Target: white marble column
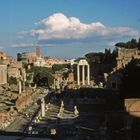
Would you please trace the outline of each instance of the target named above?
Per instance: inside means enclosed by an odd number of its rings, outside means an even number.
[[[26,82],[27,81],[26,76],[26,71],[27,70],[23,69],[23,80]]]
[[[80,78],[79,69],[79,65],[77,65],[77,84],[80,85]]]
[[[85,66],[83,64],[82,69],[82,84],[85,85]]]
[[[88,64],[87,66],[87,82],[89,86],[90,84],[90,69]]]
[[[19,93],[20,95],[22,91],[22,87],[20,79],[19,81]]]
[[[45,117],[45,101],[43,97],[41,100],[41,113],[42,117]]]

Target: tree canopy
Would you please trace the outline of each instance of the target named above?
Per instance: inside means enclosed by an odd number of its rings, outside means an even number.
[[[136,48],[140,49],[140,37],[138,41],[135,39],[131,39],[130,41],[126,42],[119,42],[114,45],[117,47],[123,48],[132,49]]]
[[[52,67],[52,72],[55,73],[55,71],[59,71],[65,69],[65,68],[69,68],[70,67],[66,64],[54,64]]]
[[[116,58],[117,54],[116,50],[114,50],[111,54],[111,50],[109,49],[105,49],[105,53],[101,52],[96,52],[98,53],[95,52],[86,54],[85,56],[89,62],[98,63],[110,64],[114,62]]]
[[[52,70],[50,68],[42,67],[32,67],[31,69],[26,72],[30,73],[34,73],[33,79],[34,83],[35,83],[39,86],[45,86],[50,87],[52,85],[53,81]]]

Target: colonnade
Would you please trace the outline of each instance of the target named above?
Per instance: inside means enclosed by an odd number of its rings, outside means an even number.
[[[82,66],[82,85],[85,85],[86,77],[87,74],[87,85],[90,85],[90,71],[89,64],[85,65],[80,65],[82,64],[79,65],[78,63],[77,68],[77,83],[79,86],[81,82],[80,79],[80,74],[81,76],[80,71],[80,66]],[[87,73],[85,76],[85,69],[87,66]]]

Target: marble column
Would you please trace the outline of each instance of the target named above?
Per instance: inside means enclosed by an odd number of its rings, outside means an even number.
[[[27,81],[26,76],[26,71],[27,70],[23,69],[23,78],[25,82]]]
[[[87,82],[89,86],[90,84],[90,69],[88,64],[87,66]]]
[[[85,66],[83,64],[82,69],[82,84],[85,85]]]
[[[77,84],[80,85],[80,78],[79,69],[79,65],[77,65]]]
[[[41,100],[41,113],[42,117],[45,117],[45,101],[43,97]]]
[[[22,91],[22,87],[20,79],[19,81],[19,93],[20,95]]]

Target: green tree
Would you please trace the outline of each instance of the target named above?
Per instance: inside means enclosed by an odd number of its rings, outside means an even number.
[[[137,46],[138,44],[136,39],[132,39],[131,42],[131,48],[137,48]]]
[[[96,53],[95,52],[86,54],[85,56],[87,59],[89,63],[105,64],[110,64],[114,63],[114,62],[116,58],[116,56],[117,54],[115,49],[111,54],[111,50],[109,49],[105,49],[105,53],[100,52]]]
[[[37,84],[39,86],[45,86],[50,87],[52,85],[53,81],[52,69],[44,67],[34,67],[34,66],[29,70],[26,72],[30,73],[34,73],[33,80],[33,82]]]
[[[121,42],[115,44],[116,47],[125,48],[126,44],[127,43]]]
[[[85,56],[90,63],[94,62],[95,63],[101,63],[103,59],[104,55],[104,53],[100,52],[97,53],[93,52],[94,53],[89,53],[85,55]]]
[[[8,83],[11,85],[15,84],[16,86],[17,82],[17,78],[12,76],[10,77],[8,77]]]
[[[136,39],[131,39],[130,41],[126,42],[125,44],[124,42],[119,42],[114,45],[118,48],[119,47],[120,48],[134,49],[134,48],[138,48],[139,41],[138,43]],[[140,41],[140,40],[139,40]]]
[[[29,72],[31,73],[28,72],[26,77],[27,79],[27,83],[29,83],[29,84],[33,83],[33,80],[34,72]]]
[[[68,68],[68,65],[66,64],[54,64],[52,67],[53,74],[55,71],[60,71],[66,68]]]

